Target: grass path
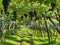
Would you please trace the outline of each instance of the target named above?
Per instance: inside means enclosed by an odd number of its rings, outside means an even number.
[[[25,31],[30,29],[27,28],[25,27],[23,28],[22,29],[17,31],[17,35],[8,35],[0,45],[21,45],[21,42],[22,44],[23,45],[32,45],[30,43],[31,39],[29,38],[32,36],[26,36],[22,38],[19,36],[21,32],[21,30]],[[32,38],[34,45],[52,45],[48,43],[48,41],[47,37],[42,37],[42,38],[35,35],[35,36],[32,37]],[[57,43],[53,45],[60,45],[60,37],[59,35],[56,41]],[[24,33],[23,31],[22,34]],[[21,41],[22,39],[22,42]]]

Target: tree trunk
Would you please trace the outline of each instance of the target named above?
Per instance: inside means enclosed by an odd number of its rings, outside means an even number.
[[[60,35],[60,30],[57,26],[50,17],[49,19],[55,27],[56,29],[59,33]]]
[[[46,16],[44,14],[44,19],[46,27],[48,37],[49,43],[50,41],[50,36],[48,28]]]

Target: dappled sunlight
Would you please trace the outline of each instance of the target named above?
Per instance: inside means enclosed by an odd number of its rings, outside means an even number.
[[[0,0],[0,45],[60,45],[60,0]]]

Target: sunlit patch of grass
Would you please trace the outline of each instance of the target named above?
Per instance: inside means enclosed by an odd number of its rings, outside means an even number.
[[[56,42],[60,43],[60,36],[59,34],[56,40]]]
[[[24,37],[26,38],[21,38],[24,40],[29,40],[31,39]]]
[[[49,42],[44,42],[38,41],[34,41],[34,44],[38,45],[39,44],[45,44]]]
[[[14,35],[10,35],[10,37],[12,37],[16,39],[16,40],[20,40],[21,38],[21,37]]]
[[[22,42],[22,45],[30,45],[30,44],[26,42]]]
[[[4,39],[4,42],[16,45],[19,45],[19,43],[15,41],[7,39]]]

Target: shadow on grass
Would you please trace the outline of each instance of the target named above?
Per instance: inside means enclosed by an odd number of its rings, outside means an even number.
[[[60,45],[60,43],[52,42],[48,43],[38,44],[36,45]]]
[[[10,43],[5,42],[0,43],[4,45],[15,45]]]
[[[19,40],[15,37],[9,36],[4,39],[7,39],[12,40],[18,42],[30,42],[30,40],[24,39],[19,39]]]
[[[39,45],[53,45],[50,43],[44,43],[42,44],[36,44]]]
[[[35,41],[45,42],[49,40],[47,39],[32,39]]]
[[[5,37],[5,39],[13,40],[14,41],[19,42],[20,38],[19,41],[16,37],[8,36],[9,37]]]
[[[23,39],[25,38],[17,40],[17,38],[15,37],[9,36],[4,39],[7,39],[12,40],[18,42],[29,42],[27,43],[31,42],[31,40]]]
[[[19,39],[18,41],[16,37],[9,36],[5,38],[11,40],[18,42],[25,42],[30,43],[31,41],[31,40],[23,39]],[[32,42],[33,41],[37,41],[44,42],[48,41],[48,39],[32,39]]]
[[[60,43],[57,42],[56,45],[60,45]]]
[[[59,45],[60,45],[60,43],[58,44]]]
[[[40,45],[51,45],[48,43],[44,44],[37,44]]]

